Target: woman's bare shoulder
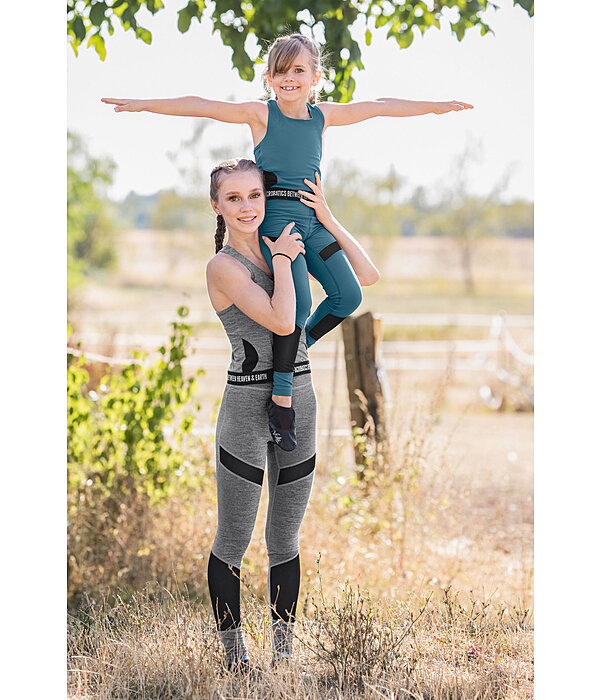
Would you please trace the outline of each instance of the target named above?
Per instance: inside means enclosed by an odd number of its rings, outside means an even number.
[[[224,282],[229,283],[233,277],[239,280],[240,275],[250,278],[250,274],[246,267],[230,255],[222,253],[217,253],[207,262],[206,269],[207,280],[222,286],[220,283]]]
[[[239,284],[244,281],[242,276],[244,268],[235,259],[228,255],[217,253],[208,262],[206,266],[206,276],[207,290],[212,306],[216,311],[220,311],[231,305],[232,301],[229,294],[232,282]]]

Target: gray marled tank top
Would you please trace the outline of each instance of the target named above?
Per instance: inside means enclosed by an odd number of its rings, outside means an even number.
[[[232,352],[228,373],[228,384],[268,383],[272,380],[273,357],[272,352],[272,332],[249,317],[236,306],[232,304],[223,310],[215,312],[221,321],[231,344]],[[219,253],[231,255],[249,270],[252,280],[266,291],[269,296],[273,295],[274,283],[270,275],[229,245],[225,245]],[[295,362],[295,375],[308,373],[309,369],[305,330],[303,329],[301,335]]]

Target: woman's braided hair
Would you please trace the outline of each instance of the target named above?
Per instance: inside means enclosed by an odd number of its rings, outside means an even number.
[[[272,77],[279,71],[287,71],[298,54],[303,50],[307,52],[313,73],[322,72],[324,57],[320,48],[315,41],[299,33],[277,37],[270,47],[266,58],[267,66],[263,74],[265,87],[268,95],[270,91],[266,78],[267,73]],[[316,87],[312,87],[309,98],[310,104],[315,104],[319,91]]]
[[[210,198],[216,203],[220,187],[224,178],[231,173],[238,172],[255,171],[263,183],[263,176],[262,172],[255,162],[249,159],[241,158],[237,158],[224,161],[213,168],[210,174]],[[217,217],[217,223],[215,237],[215,252],[217,253],[222,249],[226,228],[225,222],[223,217],[220,213]]]

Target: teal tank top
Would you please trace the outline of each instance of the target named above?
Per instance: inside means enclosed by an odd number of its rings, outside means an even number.
[[[271,184],[284,188],[307,190],[304,178],[315,181],[315,170],[321,177],[320,164],[322,153],[322,134],[324,126],[324,115],[318,106],[306,103],[311,119],[298,119],[285,116],[280,110],[275,99],[269,99],[267,103],[268,107],[268,116],[267,131],[263,139],[254,149],[255,160],[260,170],[272,172],[278,179]]]

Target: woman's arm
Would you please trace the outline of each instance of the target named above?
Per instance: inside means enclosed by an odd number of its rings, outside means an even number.
[[[386,116],[399,117],[416,116],[428,114],[443,114],[448,112],[474,108],[471,104],[454,100],[441,102],[435,101],[417,101],[386,97],[367,101],[361,101],[343,104],[331,102],[318,103],[325,117],[325,127],[347,125],[357,123],[378,116]]]
[[[304,180],[313,192],[299,191],[303,198],[302,202],[314,209],[318,219],[333,235],[347,256],[355,272],[361,286],[368,286],[377,282],[380,278],[379,272],[362,246],[337,220],[330,211],[322,191],[319,175],[315,171],[316,184],[307,179]]]
[[[153,99],[100,98],[103,103],[116,105],[114,112],[141,112],[143,111],[166,115],[200,117],[204,117],[230,123],[251,123],[258,119],[265,118],[269,108],[264,102],[256,101],[235,102],[212,100],[197,96],[184,96],[175,98]]]
[[[299,254],[303,254],[305,249],[299,233],[291,233],[295,222],[290,222],[275,242],[263,237],[273,254],[277,252],[284,253],[289,259],[283,255],[274,256],[272,260],[274,275],[274,290],[271,298],[262,287],[252,281],[247,269],[229,255],[216,255],[207,263],[206,274],[208,291],[215,308],[224,304],[233,304],[259,324],[279,335],[287,335],[293,332],[295,327],[296,303],[295,289],[291,269],[291,261]]]

